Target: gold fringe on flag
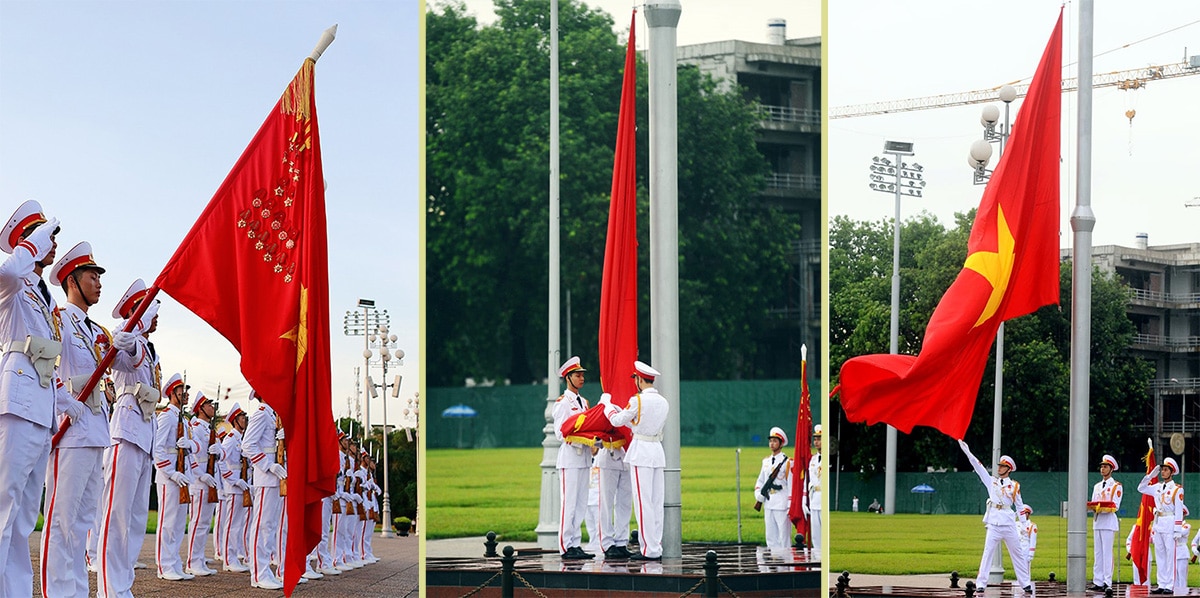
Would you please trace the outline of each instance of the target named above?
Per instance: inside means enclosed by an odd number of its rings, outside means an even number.
[[[308,121],[311,117],[311,104],[314,60],[306,58],[300,70],[285,90],[280,103],[282,113],[295,115],[296,119]]]

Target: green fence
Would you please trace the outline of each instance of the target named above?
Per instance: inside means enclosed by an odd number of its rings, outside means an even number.
[[[431,388],[426,390],[426,446],[430,448],[482,448],[539,446],[543,440],[547,414],[546,385],[458,388]],[[687,446],[765,446],[767,434],[772,426],[779,426],[791,435],[795,428],[799,398],[799,380],[772,380],[768,381],[681,381],[680,416],[681,444]],[[456,405],[465,405],[475,412],[474,417],[442,417],[444,411]],[[811,386],[814,421],[819,422],[822,392],[819,387]],[[594,405],[599,397],[599,385],[586,385],[583,393]]]
[[[928,513],[983,514],[988,494],[975,472],[948,472],[944,473],[898,473],[896,477],[896,513]],[[1035,517],[1059,516],[1063,513],[1062,504],[1067,501],[1068,474],[1064,472],[1017,472],[1011,477],[1020,483],[1023,501],[1032,508]],[[825,487],[830,491],[828,498],[831,510],[851,511],[852,498],[857,495],[860,500],[859,511],[865,511],[874,499],[884,503],[884,476],[879,474],[866,478],[856,473],[830,471],[831,480]],[[1117,472],[1112,476],[1123,484],[1124,494],[1119,517],[1135,517],[1140,497],[1136,487],[1144,474]],[[1185,481],[1185,498],[1200,490],[1200,478]],[[1099,474],[1093,472],[1088,477],[1087,494],[1090,499],[1092,486],[1100,480]],[[935,490],[931,493],[913,492],[912,488],[925,484]]]

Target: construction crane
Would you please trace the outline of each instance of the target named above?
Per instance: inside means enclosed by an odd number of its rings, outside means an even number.
[[[835,107],[830,110],[829,119],[848,118],[877,115],[983,103],[996,101],[999,87],[989,89],[909,99]],[[1189,61],[1093,75],[1093,88],[1114,86],[1124,90],[1133,90],[1145,87],[1147,82],[1200,74],[1200,56],[1192,56]],[[1062,92],[1078,91],[1078,77],[1062,79]],[[1014,84],[1018,97],[1024,97],[1029,87],[1028,83]]]

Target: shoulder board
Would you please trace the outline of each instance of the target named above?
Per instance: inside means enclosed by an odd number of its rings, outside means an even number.
[[[260,406],[258,409],[260,411],[265,411],[265,406],[261,405]]]
[[[555,402],[559,402],[563,399],[564,395],[559,395]]]

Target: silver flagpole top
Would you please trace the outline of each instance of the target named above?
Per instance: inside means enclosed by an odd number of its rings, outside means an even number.
[[[318,60],[323,53],[334,40],[336,35],[337,25],[335,24],[323,32],[319,41],[310,56],[314,62]]]

